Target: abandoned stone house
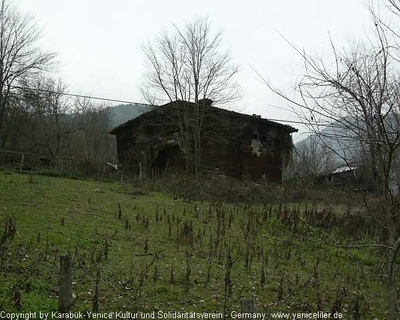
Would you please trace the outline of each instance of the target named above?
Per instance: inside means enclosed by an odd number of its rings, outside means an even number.
[[[119,163],[126,169],[145,176],[183,171],[190,171],[194,168],[188,163],[197,160],[199,173],[224,175],[240,179],[263,180],[281,182],[283,169],[287,166],[292,150],[292,142],[291,133],[296,132],[295,128],[265,119],[255,115],[247,115],[211,106],[212,100],[204,99],[197,104],[181,101],[175,101],[162,106],[156,107],[152,110],[113,129],[110,133],[116,136]]]

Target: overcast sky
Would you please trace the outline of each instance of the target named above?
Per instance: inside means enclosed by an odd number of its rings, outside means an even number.
[[[329,33],[339,48],[345,46],[351,38],[363,38],[371,27],[370,16],[365,6],[366,0],[249,0],[245,1],[203,0],[194,2],[181,0],[158,1],[152,0],[115,0],[111,1],[95,0],[16,0],[15,4],[24,12],[31,12],[43,34],[42,41],[44,48],[58,53],[59,67],[58,74],[69,86],[71,92],[138,102],[143,102],[139,89],[144,71],[142,44],[154,39],[161,30],[170,28],[171,24],[181,25],[198,17],[208,16],[215,30],[222,28],[224,32],[223,42],[225,47],[230,48],[233,60],[242,67],[238,77],[243,89],[243,98],[240,104],[246,108],[242,112],[260,114],[264,117],[285,120],[297,120],[294,113],[277,108],[289,108],[286,102],[279,99],[264,85],[259,81],[251,66],[276,86],[293,96],[292,87],[303,70],[300,58],[278,33],[277,30],[293,43],[309,52],[325,53],[329,51]]]

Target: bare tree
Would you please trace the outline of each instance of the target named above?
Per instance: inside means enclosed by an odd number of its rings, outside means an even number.
[[[75,123],[78,129],[74,135],[75,144],[74,153],[76,158],[95,161],[110,159],[114,149],[115,141],[108,133],[111,128],[111,117],[112,117],[110,108],[106,104],[97,105],[88,98],[77,98],[75,101],[75,117]]]
[[[36,143],[39,146],[53,159],[57,159],[68,155],[71,146],[68,137],[77,130],[77,125],[73,118],[73,105],[70,100],[70,98],[66,95],[67,89],[66,85],[60,80],[56,80],[49,78],[40,77],[28,83],[24,82],[24,87],[21,89],[25,104],[28,105],[30,117],[36,121],[37,127],[35,134],[37,134]]]
[[[142,89],[145,99],[156,105],[178,100],[197,103],[202,99],[210,99],[219,104],[235,101],[239,96],[238,86],[234,80],[239,68],[232,63],[229,51],[221,52],[222,31],[213,34],[209,20],[205,18],[201,18],[187,24],[181,29],[175,25],[173,35],[166,32],[161,33],[153,43],[149,43],[143,47],[146,58],[146,84]]]
[[[332,152],[320,139],[318,136],[311,136],[299,142],[295,148],[293,158],[293,175],[306,179],[311,179],[312,182],[317,182],[320,176],[324,175],[334,167],[334,162]]]
[[[11,100],[15,97],[17,89],[15,87],[19,85],[21,80],[28,79],[49,68],[51,63],[55,56],[53,53],[47,53],[42,51],[39,46],[38,41],[40,38],[40,33],[30,16],[20,14],[15,7],[6,0],[0,0],[0,129],[1,139],[0,148],[4,147],[7,135],[7,129],[3,127],[6,125],[6,118],[12,105]]]
[[[387,4],[389,9],[394,13],[396,14],[400,14],[400,1],[398,0],[387,0]]]
[[[187,24],[182,29],[173,24],[174,33],[170,34],[166,32],[161,33],[153,43],[149,43],[143,47],[146,58],[146,65],[147,71],[145,84],[142,90],[143,96],[149,103],[156,105],[180,100],[187,103],[171,104],[171,108],[175,106],[177,114],[176,119],[169,119],[176,122],[180,134],[182,149],[186,158],[187,170],[192,171],[196,174],[200,171],[201,157],[201,142],[204,113],[206,106],[206,99],[211,100],[215,103],[220,105],[237,100],[239,96],[238,86],[234,79],[239,69],[232,63],[229,51],[222,52],[221,48],[222,32],[213,33],[208,19],[203,18]]]
[[[368,42],[352,43],[348,49],[338,50],[331,40],[331,46],[334,59],[332,64],[318,56],[310,55],[288,42],[302,57],[305,67],[305,74],[296,87],[299,99],[290,98],[270,83],[264,80],[273,91],[291,103],[299,116],[314,134],[322,141],[327,141],[326,130],[321,130],[321,123],[328,123],[336,129],[329,132],[329,141],[336,141],[334,149],[331,144],[324,143],[350,167],[356,155],[366,164],[376,193],[380,194],[382,213],[372,209],[364,193],[365,207],[378,226],[382,228],[385,238],[385,242],[373,244],[353,245],[349,247],[364,247],[381,248],[389,251],[388,268],[388,298],[389,319],[397,319],[396,257],[400,248],[400,232],[398,186],[394,186],[396,165],[399,161],[400,141],[400,104],[399,48],[393,42],[393,33],[371,9],[374,26],[374,37],[369,37]]]

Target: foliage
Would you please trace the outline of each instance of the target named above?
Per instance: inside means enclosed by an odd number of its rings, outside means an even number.
[[[4,148],[9,150],[34,153],[50,159],[56,162],[60,160],[67,160],[95,162],[100,162],[104,164],[108,161],[115,162],[116,139],[108,134],[111,128],[112,112],[110,108],[105,105],[101,105],[94,103],[88,99],[80,98],[74,101],[69,97],[66,86],[59,80],[57,81],[51,78],[41,77],[26,83],[26,87],[22,88],[18,91],[17,103],[18,108],[14,113],[8,127],[8,138],[4,140]]]

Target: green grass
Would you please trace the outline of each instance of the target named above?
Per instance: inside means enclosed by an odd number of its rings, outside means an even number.
[[[386,308],[385,278],[379,276],[380,252],[370,250],[340,250],[327,245],[321,239],[329,231],[329,237],[341,236],[338,227],[322,231],[315,227],[313,232],[306,226],[299,224],[296,230],[278,215],[277,208],[188,202],[177,200],[160,193],[147,194],[133,187],[119,184],[45,176],[34,176],[31,184],[28,175],[0,171],[0,236],[9,215],[15,220],[16,232],[13,238],[8,238],[0,251],[0,310],[16,311],[19,303],[21,311],[48,311],[57,309],[59,258],[61,254],[69,252],[73,259],[73,290],[75,297],[74,310],[92,310],[97,271],[100,270],[98,305],[99,311],[210,311],[239,310],[242,298],[255,297],[258,312],[288,311],[299,312],[323,310],[332,311],[336,303],[348,320],[358,312],[362,319],[383,319]],[[228,253],[232,256],[233,265],[230,278],[226,280]],[[225,296],[225,288],[229,288],[232,294]],[[170,283],[172,268],[174,281]]]

